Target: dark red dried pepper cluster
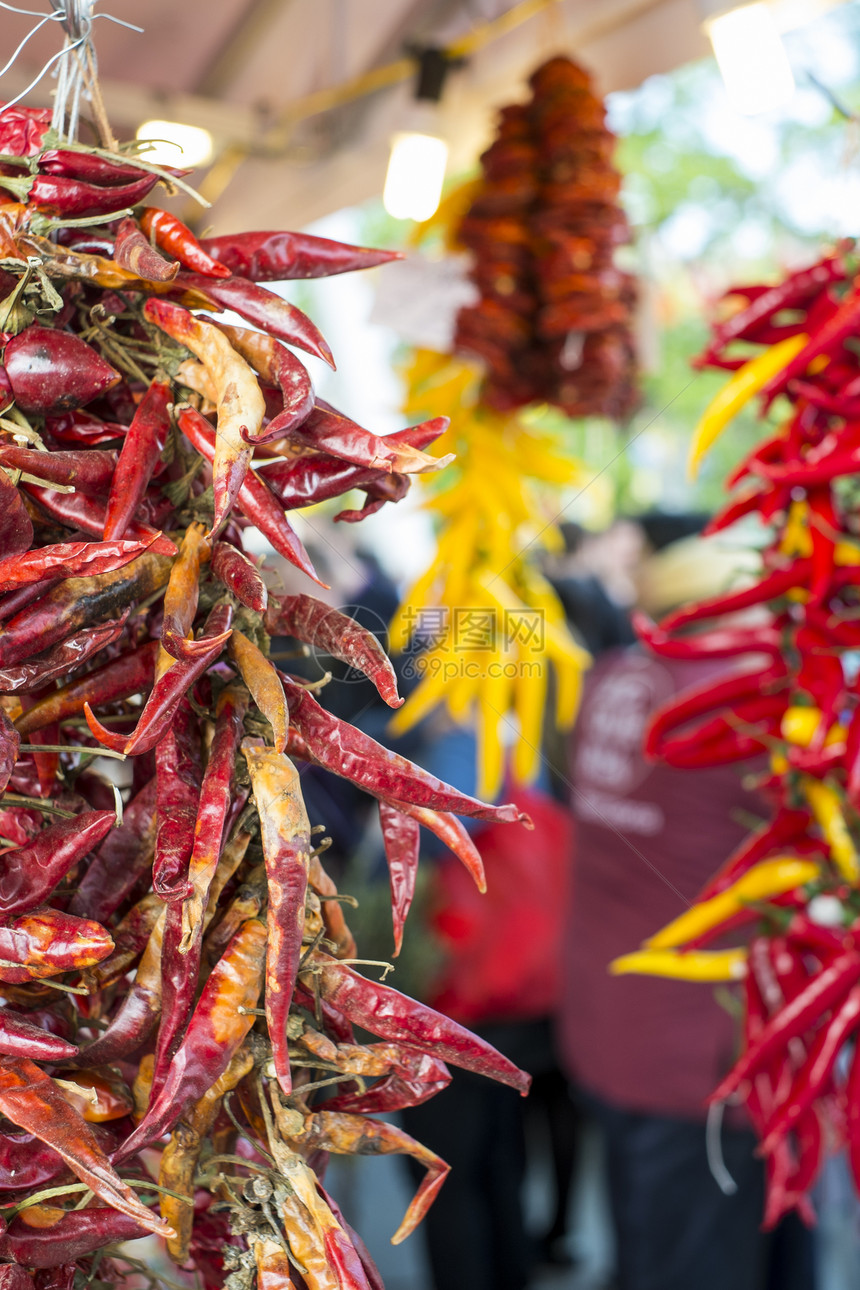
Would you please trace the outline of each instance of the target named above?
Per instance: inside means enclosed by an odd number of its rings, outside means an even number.
[[[393,670],[374,636],[309,594],[271,596],[242,539],[254,525],[283,557],[319,582],[287,512],[361,487],[366,503],[337,517],[352,522],[403,496],[412,473],[442,465],[423,451],[445,426],[444,418],[380,439],[317,398],[292,345],[331,360],[330,350],[309,318],[260,283],[367,268],[395,257],[297,233],[263,233],[198,241],[172,214],[138,204],[160,173],[98,150],[51,145],[46,116],[19,108],[0,115],[1,182],[14,196],[0,206],[3,405],[0,421],[0,1141],[0,1286],[77,1286],[76,1274],[121,1284],[129,1267],[103,1247],[149,1231],[163,1235],[173,1260],[196,1269],[204,1286],[369,1290],[381,1284],[366,1250],[320,1182],[327,1152],[409,1152],[429,1171],[395,1238],[414,1227],[442,1182],[448,1166],[392,1125],[368,1117],[422,1101],[447,1084],[447,1061],[526,1090],[528,1078],[496,1051],[445,1017],[359,974],[336,887],[318,859],[294,762],[323,767],[377,797],[402,921],[416,880],[419,824],[438,834],[482,878],[460,816],[517,821],[516,807],[491,807],[463,795],[327,712],[304,681],[277,669],[267,655],[273,633],[316,645],[369,676],[389,706],[400,704]],[[130,759],[132,781],[120,820],[114,790],[91,763],[103,752]],[[252,326],[222,323],[227,307]],[[378,1038],[358,1043],[353,1026]]]
[[[768,525],[760,581],[714,599],[683,607],[656,625],[640,618],[639,631],[649,649],[664,657],[747,658],[742,668],[723,681],[683,695],[657,714],[648,733],[647,752],[679,767],[707,766],[770,755],[763,786],[773,804],[772,816],[729,858],[691,909],[616,966],[615,971],[653,971],[702,981],[743,977],[746,1003],[742,1054],[711,1098],[743,1100],[762,1143],[768,1179],[766,1226],[793,1208],[810,1217],[809,1196],[828,1146],[846,1144],[856,1185],[860,1188],[860,865],[860,680],[856,663],[860,639],[860,533],[855,476],[860,472],[860,290],[851,246],[843,246],[774,287],[755,285],[726,293],[732,312],[716,326],[700,364],[736,372],[700,422],[695,458],[744,402],[760,393],[762,412],[781,407],[780,427],[746,457],[727,482],[741,491],[708,526],[718,532],[748,514]],[[738,927],[755,931],[747,948],[706,951],[702,947]],[[758,621],[720,624],[717,619],[756,609]]]
[[[474,255],[472,276],[482,298],[459,313],[455,343],[459,351],[480,356],[488,368],[481,399],[496,410],[507,411],[536,401],[555,404],[571,417],[598,415],[622,419],[636,407],[635,362],[630,325],[635,296],[635,280],[613,264],[615,248],[629,238],[628,222],[617,200],[621,179],[611,162],[615,139],[605,124],[605,109],[586,71],[566,57],[555,57],[537,69],[530,79],[533,95],[530,103],[509,105],[501,111],[497,137],[481,159],[483,173],[475,195],[456,236]]]

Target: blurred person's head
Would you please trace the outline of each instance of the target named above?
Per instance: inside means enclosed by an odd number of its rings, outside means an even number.
[[[644,558],[637,573],[636,606],[654,619],[658,619],[673,609],[689,602],[710,599],[749,584],[760,570],[760,558],[757,553],[722,534],[703,537],[699,531],[672,540],[652,552]]]

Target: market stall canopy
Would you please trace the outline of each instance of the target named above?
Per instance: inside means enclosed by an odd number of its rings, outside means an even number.
[[[116,0],[101,6],[103,21],[95,21],[95,38],[106,107],[116,130],[128,138],[142,121],[155,117],[203,127],[212,133],[217,154],[209,173],[195,176],[214,203],[205,220],[216,230],[300,225],[381,192],[392,132],[400,128],[414,98],[410,46],[468,47],[464,65],[449,77],[440,111],[454,172],[471,164],[490,137],[494,112],[540,61],[556,51],[570,52],[593,69],[603,92],[633,87],[647,77],[709,53],[701,22],[709,0],[532,0],[524,5],[505,0],[223,0],[152,0],[134,7]],[[29,40],[0,82],[0,92],[6,101],[22,92],[59,46],[57,26],[49,22]],[[5,49],[12,50],[33,26],[33,18],[4,11],[1,17]],[[48,74],[26,96],[31,105],[49,104],[53,83]],[[802,21],[834,0],[790,0]],[[143,26],[143,35],[106,19],[110,15]]]

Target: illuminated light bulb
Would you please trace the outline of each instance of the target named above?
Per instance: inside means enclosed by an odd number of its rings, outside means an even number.
[[[731,105],[741,115],[754,115],[774,109],[786,103],[794,92],[795,84],[786,52],[769,6],[760,0],[731,10],[708,21],[706,27]]]
[[[428,134],[412,132],[394,134],[383,193],[383,203],[390,216],[399,219],[411,219],[419,223],[428,219],[437,211],[441,196],[449,147],[443,139]]]
[[[193,168],[207,164],[212,160],[214,152],[212,135],[206,129],[181,123],[154,119],[142,123],[136,131],[137,140],[153,140],[151,144],[142,154],[145,160],[157,165]]]

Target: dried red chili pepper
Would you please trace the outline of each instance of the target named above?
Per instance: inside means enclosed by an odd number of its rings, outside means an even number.
[[[317,400],[309,416],[292,430],[290,436],[291,442],[299,443],[313,451],[321,451],[358,465],[388,472],[419,473],[441,469],[453,460],[453,453],[441,458],[433,458],[394,435],[385,437],[378,436],[358,425],[329,405]],[[435,438],[444,432],[450,422],[447,417],[437,417],[419,427],[409,427],[412,432],[419,431]]]
[[[100,500],[79,493],[66,494],[25,482],[22,487],[50,516],[59,520],[71,528],[80,530],[101,539],[106,529],[104,504]],[[142,520],[133,519],[120,531],[123,538],[147,543],[152,555],[173,556],[178,551],[174,543]],[[111,533],[111,541],[116,537],[116,533]]]
[[[0,1053],[6,1056],[26,1056],[32,1060],[52,1063],[61,1062],[77,1055],[77,1046],[58,1036],[49,1033],[31,1024],[23,1017],[3,1008],[0,1012]]]
[[[54,174],[109,186],[123,185],[152,174],[130,163],[122,163],[88,152],[71,149],[61,149],[51,148],[39,153],[38,168],[43,173]]]
[[[231,271],[257,282],[321,277],[368,268],[403,258],[403,253],[357,247],[308,234],[293,232],[251,232],[203,239],[203,248]]]
[[[173,256],[185,268],[202,275],[216,277],[229,277],[231,271],[206,251],[190,230],[174,214],[153,206],[146,206],[139,216],[140,228],[162,250]]]
[[[383,800],[378,803],[385,853],[389,872],[394,932],[394,956],[399,955],[402,945],[403,927],[413,900],[417,875],[420,841],[420,827],[419,822]]]
[[[49,1226],[30,1226],[19,1216],[0,1239],[0,1252],[31,1268],[55,1268],[81,1258],[114,1242],[137,1239],[151,1231],[155,1217],[148,1209],[149,1220],[145,1221],[111,1207],[94,1207],[78,1211],[53,1211],[57,1216]]]
[[[169,426],[168,407],[172,398],[171,387],[164,382],[154,379],[137,409],[125,436],[107,502],[103,526],[104,538],[123,537],[129,528],[157,462],[164,449]]]
[[[19,492],[4,471],[0,471],[0,549],[7,555],[19,554],[28,550],[34,538],[33,524]]]
[[[339,1010],[352,1022],[390,1041],[413,1046],[421,1051],[468,1070],[491,1077],[516,1089],[525,1096],[532,1079],[486,1042],[442,1014],[386,986],[361,976],[346,965],[317,952],[313,959],[313,975],[326,1002]]]
[[[8,469],[21,470],[49,483],[72,486],[84,492],[98,495],[107,491],[116,466],[117,456],[114,452],[90,450],[40,452],[4,442],[0,447],[0,465]]]
[[[260,819],[268,889],[266,980],[266,1012],[275,1070],[279,1084],[288,1096],[292,1090],[286,1026],[301,954],[310,850],[310,827],[299,787],[298,771],[283,754],[256,747],[248,740],[241,747],[251,776],[252,790]]]
[[[50,825],[25,847],[6,853],[4,869],[0,877],[0,915],[7,917],[32,910],[46,899],[70,869],[99,844],[117,820],[113,812],[93,811]]]
[[[160,1092],[133,1133],[114,1156],[114,1163],[127,1159],[173,1127],[191,1105],[199,1101],[224,1073],[253,1025],[253,1013],[263,982],[266,930],[261,922],[252,918],[235,935],[222,958],[212,971],[190,1020],[185,1036],[175,1054]]]
[[[158,181],[158,176],[145,171],[141,177],[125,184],[102,187],[84,180],[61,174],[36,174],[26,180],[0,176],[3,186],[32,205],[49,208],[62,217],[75,217],[98,216],[122,211],[139,203],[151,190]]]
[[[39,548],[29,552],[0,559],[0,590],[9,591],[32,583],[62,578],[94,577],[121,569],[140,556],[153,543],[128,540],[113,540],[106,542],[88,542],[65,543]]]
[[[321,583],[300,540],[291,527],[274,495],[253,470],[248,470],[237,496],[238,507],[247,518],[258,527],[277,551],[316,582]],[[183,405],[176,409],[177,421],[184,434],[207,461],[214,462],[216,432],[204,416],[188,405]]]
[[[91,1043],[85,1046],[75,1064],[88,1066],[111,1063],[131,1055],[149,1038],[158,1021],[162,996],[161,965],[164,919],[160,917],[154,927],[136,972],[134,981],[106,1029]]]
[[[384,748],[363,732],[325,711],[307,690],[291,679],[282,675],[290,709],[291,718],[307,745],[311,758],[326,768],[359,784],[374,796],[397,801],[409,802],[438,811],[448,811],[497,822],[520,822],[530,824],[528,817],[513,804],[491,806],[465,795],[425,772],[406,759]]]
[[[229,637],[232,609],[227,605],[217,605],[208,615],[201,639],[209,642],[206,652],[196,655],[189,660],[176,662],[156,680],[133,732],[127,736],[117,734],[107,729],[94,715],[89,704],[84,704],[84,713],[91,732],[105,746],[126,755],[139,755],[153,749],[166,732],[185,693],[199,676],[216,660]]]
[[[461,861],[472,877],[481,893],[486,891],[487,884],[481,855],[467,830],[457,816],[449,812],[434,810],[411,803],[391,800],[390,805],[402,813],[412,818],[435,834]]]
[[[0,666],[6,667],[31,655],[34,639],[44,649],[105,618],[112,617],[159,589],[166,582],[167,568],[163,558],[147,553],[137,557],[125,567],[90,578],[70,578],[57,585],[42,598],[10,619],[0,635]]]
[[[213,543],[210,561],[210,570],[232,593],[241,603],[258,612],[262,612],[266,609],[268,601],[267,588],[261,577],[257,568],[245,554],[236,547],[225,541],[217,541]]]
[[[174,659],[187,662],[209,650],[205,640],[195,641],[191,635],[198,604],[200,567],[208,555],[208,546],[204,540],[202,524],[192,524],[187,528],[180,547],[179,555],[172,565],[162,607],[161,651],[157,665],[157,674],[161,676]]]
[[[381,696],[391,708],[401,707],[403,701],[397,693],[397,680],[392,666],[382,646],[372,633],[338,610],[308,595],[297,594],[276,598],[267,610],[265,624],[270,635],[285,634],[314,646],[361,672],[373,682]]]
[[[70,912],[107,923],[151,865],[154,853],[156,782],[153,777],[124,808],[122,823],[108,834],[77,886],[69,905]]]
[[[212,463],[214,498],[213,532],[220,529],[235,502],[252,456],[246,441],[254,442],[265,415],[265,401],[251,368],[217,327],[180,307],[163,301],[149,299],[144,309],[144,317],[193,353],[203,364],[212,386],[217,410],[217,432]]]
[[[390,474],[377,467],[359,466],[324,453],[310,452],[305,455],[260,463],[257,472],[287,510],[297,508],[338,497],[355,487],[376,495],[376,489],[387,488],[384,500],[397,500],[408,491],[410,477],[394,473]],[[413,445],[419,448],[426,447],[436,436],[432,431],[428,436],[414,436]],[[401,443],[407,441],[407,432],[403,431],[397,436]]]
[[[6,1117],[21,1128],[33,1133],[61,1155],[73,1172],[114,1209],[140,1223],[148,1230],[164,1236],[172,1235],[171,1229],[142,1205],[134,1194],[115,1172],[90,1128],[64,1098],[52,1080],[32,1062],[24,1058],[0,1058],[0,1109]]]
[[[114,943],[109,933],[99,923],[51,909],[41,909],[0,923],[0,957],[6,966],[0,966],[0,981],[10,984],[20,984],[90,967],[107,957],[113,951]]]
[[[147,237],[134,219],[127,217],[120,221],[116,231],[115,258],[122,267],[142,278],[158,281],[172,281],[179,271],[179,263],[166,261],[152,246]]]
[[[314,406],[314,394],[309,375],[303,364],[282,344],[270,337],[260,333],[222,323],[215,319],[215,324],[229,339],[234,348],[253,368],[268,385],[280,391],[282,409],[269,422],[265,429],[259,429],[253,434],[246,430],[243,435],[244,439],[255,446],[286,437],[309,416]]]
[[[291,1136],[305,1150],[323,1150],[336,1154],[381,1155],[394,1153],[407,1155],[426,1167],[427,1172],[392,1240],[397,1245],[412,1232],[427,1212],[450,1171],[450,1166],[397,1126],[356,1115],[322,1109],[306,1117],[301,1132]]]
[[[228,647],[230,655],[261,714],[265,717],[271,726],[275,751],[280,754],[284,751],[288,736],[289,716],[282,683],[274,666],[250,639],[235,628]]]
[[[247,705],[245,694],[229,686],[221,695],[217,706],[216,726],[205,774],[196,794],[191,773],[186,784],[185,818],[162,823],[175,846],[177,880],[165,921],[162,964],[162,1016],[158,1036],[152,1087],[157,1095],[190,1016],[198,981],[201,943],[207,895],[219,861],[234,782],[235,761],[242,734],[242,724]]]
[[[153,867],[153,888],[162,900],[169,902],[186,898],[190,891],[187,872],[193,844],[201,777],[200,754],[196,718],[187,700],[183,698],[177,706],[170,728],[155,748],[157,829]]]
[[[22,411],[30,413],[57,413],[81,407],[120,381],[120,374],[83,340],[71,333],[34,323],[7,341],[3,349],[2,362],[16,403]]]
[[[176,278],[176,285],[192,292],[205,293],[216,306],[233,311],[277,340],[302,349],[325,362],[334,369],[334,360],[329,346],[317,328],[303,312],[274,293],[242,277],[216,278],[181,272]]]
[[[83,711],[84,703],[88,701],[92,708],[142,693],[151,688],[154,678],[158,642],[151,641],[113,660],[39,699],[16,719],[16,729],[22,734],[29,734],[53,722],[60,722]]]

